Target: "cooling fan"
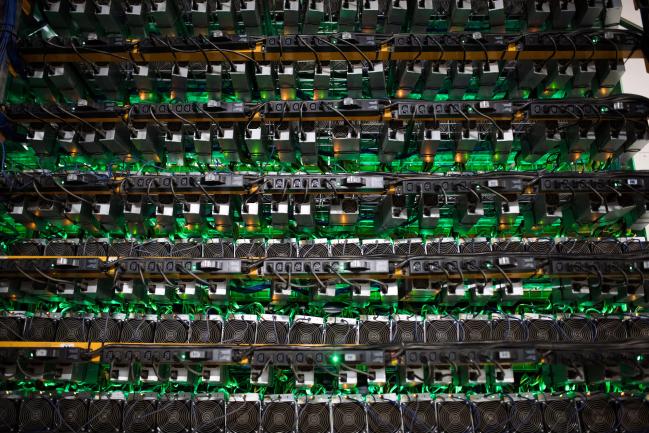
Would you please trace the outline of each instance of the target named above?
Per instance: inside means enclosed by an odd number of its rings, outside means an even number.
[[[649,318],[636,318],[631,320],[629,326],[629,333],[631,338],[648,339],[649,337]]]
[[[138,246],[135,242],[129,241],[124,240],[111,243],[108,247],[108,256],[113,257],[132,257],[137,255],[137,250]]]
[[[190,428],[190,411],[187,402],[181,401],[164,401],[159,403],[156,415],[156,422],[159,433],[181,433],[188,432]]]
[[[514,430],[519,433],[543,433],[543,417],[541,404],[535,401],[525,400],[521,400],[513,402],[510,414],[510,422]]]
[[[264,406],[261,425],[262,425],[262,431],[268,433],[278,433],[293,432],[295,429],[295,420],[296,416],[295,411],[295,404],[288,402],[271,402]]]
[[[257,258],[264,257],[266,254],[263,242],[253,240],[249,242],[237,242],[235,250],[235,256],[238,258]]]
[[[352,344],[356,343],[356,328],[353,324],[339,323],[329,323],[325,329],[325,343],[332,345],[348,344]]]
[[[155,329],[154,340],[157,343],[182,343],[187,342],[188,334],[187,325],[180,320],[166,319],[158,322]]]
[[[396,402],[383,401],[380,401],[367,404],[367,415],[369,430],[372,433],[396,433],[401,427],[401,413]]]
[[[274,320],[264,320],[257,323],[256,344],[286,344],[288,331],[288,326],[286,322],[281,322]]]
[[[226,425],[227,431],[233,433],[252,433],[258,430],[260,422],[259,421],[259,407],[257,403],[251,402],[236,401],[228,404],[227,408]]]
[[[6,429],[10,432],[14,431],[17,427],[18,419],[18,408],[17,401],[12,399],[4,398],[0,398],[0,417],[2,428]]]
[[[223,334],[223,343],[228,344],[251,344],[254,342],[256,322],[235,319],[226,321]]]
[[[506,429],[509,419],[509,415],[507,410],[507,406],[499,401],[489,401],[485,402],[480,402],[476,403],[476,409],[474,413],[477,431],[484,433],[501,433]]]
[[[39,242],[28,242],[17,242],[11,245],[10,250],[10,254],[17,256],[39,256],[43,255],[43,245]]]
[[[469,319],[463,321],[461,327],[464,341],[488,341],[492,340],[492,333],[491,326],[490,322],[486,320]]]
[[[394,322],[393,343],[409,343],[424,342],[424,329],[422,325],[419,321],[413,321],[401,320]]]
[[[36,317],[27,318],[25,325],[26,328],[25,333],[25,339],[35,341],[53,341],[56,333],[56,322],[52,319]]]
[[[508,341],[521,342],[527,340],[527,330],[524,323],[517,319],[508,319],[501,319],[497,320],[492,323],[492,336],[493,340],[498,341],[503,340]]]
[[[153,402],[144,400],[140,400],[136,401],[131,401],[127,403],[124,409],[123,422],[124,430],[134,433],[148,433],[155,430],[156,409]]]
[[[561,329],[563,332],[563,336],[566,341],[579,342],[593,342],[595,330],[593,325],[590,320],[577,318],[569,318],[571,319],[566,319],[561,322]]]
[[[568,433],[576,431],[579,429],[577,411],[573,401],[567,400],[554,400],[546,403],[543,413],[544,422],[548,429],[553,433]]]
[[[477,240],[472,238],[472,239],[466,242],[460,244],[460,252],[466,254],[485,253],[491,251],[491,244],[485,240]]]
[[[394,254],[393,245],[389,242],[380,242],[363,244],[362,248],[362,252],[364,256],[381,256]]]
[[[331,243],[331,256],[334,257],[357,256],[361,256],[362,252],[360,245],[356,242],[351,242],[341,241],[343,242]]]
[[[593,433],[610,433],[616,431],[616,414],[608,399],[604,398],[591,398],[585,401],[584,401],[580,411],[582,423],[588,432]]]
[[[619,405],[617,415],[621,429],[620,430],[626,433],[645,433],[649,430],[647,426],[649,426],[649,406],[644,400],[636,399],[631,399],[627,400],[623,400]]]
[[[395,254],[401,256],[422,256],[426,254],[425,247],[421,240],[413,241],[407,240],[409,241],[396,243],[394,247]]]
[[[137,252],[140,257],[170,257],[170,245],[168,242],[160,241],[153,240],[153,241],[144,242],[137,247]]]
[[[88,336],[89,341],[98,342],[119,342],[121,330],[119,321],[114,319],[102,317],[103,318],[98,318],[92,321],[89,329]]]
[[[220,433],[224,431],[225,423],[225,417],[222,402],[211,400],[200,400],[194,402],[192,406],[192,427],[196,433]]]
[[[298,424],[300,433],[330,433],[330,416],[329,407],[323,403],[307,403],[302,406],[299,412]]]
[[[154,323],[150,321],[142,319],[128,319],[123,323],[121,335],[121,341],[131,343],[149,343],[153,342],[154,334]]]
[[[450,238],[444,238],[436,241],[432,241],[427,243],[426,248],[428,255],[439,255],[456,254],[460,251],[454,239]]]
[[[108,255],[108,247],[107,243],[101,241],[96,240],[92,241],[88,241],[83,243],[78,246],[78,255],[83,256],[95,256],[104,257]]]
[[[426,322],[426,341],[429,343],[434,343],[455,342],[459,341],[459,337],[458,333],[460,324],[455,320],[439,320],[433,319]]]
[[[338,433],[360,433],[364,431],[366,427],[365,411],[362,405],[357,402],[346,402],[333,405],[333,432]]]
[[[402,409],[403,415],[403,420],[404,428],[406,433],[433,433],[437,426],[435,407],[433,401],[426,400],[424,401],[419,400],[415,401],[411,401],[405,404]]]
[[[371,345],[388,344],[390,341],[391,335],[389,322],[380,321],[366,320],[361,323],[359,331],[359,344]]]
[[[71,342],[87,341],[88,329],[88,325],[84,319],[78,318],[71,318],[70,317],[59,320],[56,335],[56,341]]]
[[[189,342],[192,343],[218,343],[221,341],[222,325],[221,321],[209,320],[195,320],[191,322]]]
[[[301,246],[299,252],[299,256],[306,258],[325,258],[329,256],[329,250],[327,244],[323,243],[311,243]]]
[[[471,412],[467,403],[463,402],[443,402],[439,404],[438,413],[438,421],[440,429],[445,433],[464,433],[469,431],[472,427],[472,423]]]
[[[540,254],[547,254],[555,251],[555,242],[551,239],[537,239],[535,240],[528,240],[527,246],[527,250],[531,253]]]
[[[291,242],[279,242],[275,243],[270,243],[267,248],[266,253],[267,257],[278,258],[282,258],[297,257],[297,245]]]
[[[9,317],[0,317],[0,341],[13,341],[22,339],[21,330],[21,324],[19,318]]]
[[[595,325],[596,341],[601,342],[617,342],[626,340],[628,336],[625,324],[622,320],[614,319],[597,319]]]
[[[88,414],[88,426],[90,431],[98,433],[113,433],[121,431],[122,419],[122,406],[120,401],[116,400],[94,400],[90,402]]]
[[[323,332],[322,328],[319,324],[311,323],[304,321],[296,321],[291,327],[289,334],[289,344],[323,344]]]
[[[589,241],[576,239],[572,239],[559,243],[558,248],[559,252],[566,254],[578,255],[581,254],[588,254],[591,250],[591,244]]]
[[[73,243],[69,242],[61,241],[51,241],[45,246],[44,253],[45,256],[76,256],[76,249],[77,245]]]
[[[528,340],[535,342],[555,342],[559,340],[560,330],[558,325],[554,320],[538,319],[532,319],[527,322]]]
[[[187,258],[199,258],[203,257],[203,251],[202,244],[198,242],[189,241],[189,242],[176,243],[171,246],[171,256],[178,258],[182,257]]]
[[[217,242],[209,242],[203,245],[203,257],[212,258],[231,258],[235,256],[235,250],[234,246],[232,242],[222,241]],[[244,254],[242,255],[237,255],[237,257],[248,257]],[[258,245],[254,243],[250,243],[251,246]],[[241,251],[245,253],[245,248]],[[240,246],[246,245],[245,243]],[[261,247],[263,252],[263,245],[262,247]]]
[[[58,401],[58,415],[57,423],[59,432],[77,432],[83,429],[87,424],[88,409],[85,400],[74,398],[65,398]]]
[[[35,398],[24,401],[22,405],[21,405],[19,418],[21,431],[28,432],[48,431],[53,428],[54,416],[54,405],[44,398]]]

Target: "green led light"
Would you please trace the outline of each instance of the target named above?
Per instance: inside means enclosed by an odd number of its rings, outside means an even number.
[[[339,354],[334,354],[330,356],[330,363],[335,365],[340,363],[341,362],[341,358]]]

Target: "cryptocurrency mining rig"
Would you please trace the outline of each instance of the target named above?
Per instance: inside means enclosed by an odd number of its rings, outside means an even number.
[[[623,91],[626,67],[649,57],[649,1],[609,0],[0,0],[0,293],[0,433],[649,433],[649,173],[637,163],[649,147],[649,99]],[[644,26],[631,23],[626,12],[638,14]],[[649,83],[649,73],[631,79]]]

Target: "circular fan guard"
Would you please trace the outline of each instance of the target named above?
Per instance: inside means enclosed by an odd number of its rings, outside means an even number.
[[[328,248],[326,244],[308,244],[300,248],[299,255],[300,257],[311,258],[325,258],[329,256],[329,252]]]
[[[82,429],[82,427],[86,425],[87,421],[87,408],[84,401],[75,399],[62,399],[58,401],[58,407],[60,414],[60,418],[57,423],[59,431],[64,432],[71,431],[76,432]]]
[[[492,330],[493,340],[498,341],[498,340],[515,341],[517,342],[524,341],[526,336],[526,330],[524,324],[519,320],[504,319],[502,320],[498,320],[492,325],[493,331]]]
[[[264,407],[262,418],[262,426],[264,431],[268,433],[279,433],[290,432],[294,430],[295,422],[295,409],[292,403],[285,402],[279,402],[275,403],[270,403]]]
[[[384,243],[378,243],[363,245],[362,247],[363,251],[363,255],[368,256],[377,256],[388,255],[393,254],[393,249],[392,244],[386,242]]]
[[[197,401],[192,405],[192,427],[196,433],[217,433],[222,432],[224,428],[225,418],[222,405],[218,401],[205,400]]]
[[[424,245],[420,242],[404,242],[406,243],[395,244],[395,255],[420,256],[426,254]]]
[[[11,431],[13,428],[17,427],[18,415],[17,406],[16,402],[10,399],[0,398],[0,419],[2,424]]]
[[[571,401],[563,400],[549,401],[545,407],[543,416],[546,426],[554,433],[569,433],[578,430],[577,416],[575,408]]]
[[[154,430],[155,422],[154,405],[149,401],[140,400],[131,402],[128,403],[124,411],[124,417],[123,422],[125,431],[136,433],[148,433]]]
[[[33,398],[35,399],[25,400],[21,406],[19,418],[20,422],[21,430],[26,432],[33,431],[46,431],[52,428],[54,417],[54,410],[50,403],[45,398]]]
[[[236,257],[240,258],[243,257],[265,257],[265,250],[263,244],[258,242],[251,242],[249,243],[241,243],[236,245]]]
[[[396,321],[395,332],[392,340],[396,343],[407,343],[422,342],[424,336],[423,327],[420,323],[413,321]]]
[[[88,328],[84,319],[76,318],[64,318],[59,321],[56,334],[56,341],[71,342],[87,341],[87,334]]]
[[[559,331],[553,320],[533,319],[528,322],[528,337],[529,341],[542,342],[551,342],[559,340]]]
[[[497,401],[493,401],[489,402],[482,402],[477,404],[476,419],[477,417],[478,430],[483,433],[500,433],[506,428],[509,417],[506,406]]]
[[[0,320],[0,341],[13,341],[22,339],[20,325],[20,321],[16,318],[2,317]]]
[[[190,337],[189,339],[190,343],[217,343],[221,341],[221,322],[212,320],[209,321],[205,320],[198,320],[191,322],[190,331]]]
[[[358,244],[354,243],[340,242],[342,243],[332,244],[331,247],[331,256],[339,257],[342,256],[358,256],[362,254],[361,248]]]
[[[298,427],[299,433],[329,433],[330,429],[330,423],[329,410],[327,404],[312,403],[314,404],[306,403],[299,412]]]
[[[491,330],[490,323],[485,320],[466,320],[462,323],[463,339],[465,341],[488,341],[492,339],[491,334]]]
[[[322,328],[317,324],[302,322],[295,322],[290,330],[289,337],[289,343],[294,344],[319,344],[323,343]]]
[[[359,340],[360,344],[368,344],[372,345],[381,344],[386,344],[390,342],[390,328],[388,322],[372,321],[365,321],[360,325],[359,334]]]
[[[230,242],[221,241],[221,242],[206,243],[204,246],[204,250],[203,257],[215,258],[220,257],[229,258],[234,257],[234,245]],[[249,244],[250,245],[260,245],[255,243],[254,243]],[[241,244],[240,246],[246,245],[247,244]],[[262,248],[263,252],[263,247],[259,246]]]
[[[124,242],[117,242],[109,245],[108,250],[108,256],[125,257],[132,257],[136,255],[136,250],[137,246],[134,242],[126,241]]]
[[[368,425],[371,433],[395,433],[401,428],[401,414],[396,403],[386,402],[369,403],[368,412]]]
[[[249,402],[233,402],[228,404],[227,411],[227,424],[228,430],[234,433],[252,433],[258,429],[259,425],[259,412],[256,404]]]
[[[618,417],[620,425],[625,433],[646,433],[649,429],[649,406],[640,400],[630,400],[621,402],[618,411]]]
[[[458,323],[452,320],[432,320],[427,322],[426,329],[426,340],[428,343],[447,342],[458,342]]]
[[[171,253],[172,257],[203,258],[202,244],[197,242],[187,242],[175,244],[171,246]]]
[[[171,254],[169,252],[170,248],[169,243],[153,241],[144,243],[139,246],[138,251],[140,257],[167,257]]]
[[[258,344],[286,344],[286,340],[288,332],[288,326],[285,322],[269,321],[258,322],[256,339]]]
[[[92,256],[107,256],[108,250],[107,244],[105,242],[93,241],[89,241],[79,245],[78,249],[79,255]]]
[[[627,332],[623,320],[609,319],[599,319],[596,323],[596,341],[601,342],[612,342],[626,340],[627,338]]]
[[[38,256],[42,255],[42,247],[39,243],[33,242],[16,242],[11,246],[10,250],[12,255],[21,256]]]
[[[464,433],[468,431],[472,424],[470,411],[467,404],[460,402],[445,402],[439,405],[438,418],[439,425],[444,433]]]
[[[157,426],[160,433],[181,433],[187,431],[190,427],[190,412],[187,404],[181,401],[168,401],[160,403],[156,415]]]
[[[225,325],[223,339],[223,343],[232,344],[252,344],[254,341],[254,323],[242,320],[228,320]]]
[[[609,433],[615,431],[616,419],[615,412],[607,400],[600,398],[590,399],[585,402],[581,412],[581,418],[583,423],[590,433]]]
[[[361,433],[365,428],[365,412],[361,404],[355,402],[351,403],[346,403],[336,404],[333,409],[333,423],[334,421],[333,431],[337,433]]]
[[[532,401],[515,401],[512,407],[510,422],[514,430],[518,433],[539,433],[543,431],[543,418],[540,404]]]
[[[649,338],[649,319],[642,318],[638,319],[630,321],[629,331],[631,338],[641,338],[645,339]]]
[[[139,319],[128,319],[123,325],[121,335],[121,342],[130,342],[147,343],[153,342],[154,334],[154,325],[150,321]]]
[[[55,334],[55,323],[53,320],[45,318],[32,318],[26,320],[26,334],[25,338],[29,340],[38,341],[53,341]]]
[[[183,343],[187,341],[188,334],[187,329],[184,323],[178,320],[162,320],[156,324],[155,335],[154,341],[157,343]]]
[[[66,242],[49,242],[45,247],[44,256],[76,256],[76,245]]]
[[[122,410],[118,401],[108,400],[99,400],[97,401],[91,401],[89,408],[88,419],[88,426],[90,431],[98,433],[112,433],[120,431],[122,419]]]
[[[564,333],[564,337],[567,341],[584,342],[592,342],[594,338],[594,330],[590,321],[582,319],[567,319],[562,322],[562,328]]]
[[[89,341],[108,342],[118,342],[120,338],[120,329],[118,320],[107,318],[99,318],[92,321],[89,332]]]
[[[283,242],[285,243],[276,243],[268,245],[266,253],[267,257],[297,257],[297,249],[295,244],[291,243]]]
[[[406,404],[403,410],[403,420],[406,433],[432,433],[437,426],[436,417],[434,404],[430,401],[413,401]]]
[[[341,323],[328,324],[325,333],[325,344],[354,344],[356,341],[355,329],[353,325]]]

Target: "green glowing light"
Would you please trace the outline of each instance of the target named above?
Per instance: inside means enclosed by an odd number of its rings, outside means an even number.
[[[340,363],[341,359],[340,355],[338,354],[334,354],[330,356],[330,363],[335,365],[336,364]]]

